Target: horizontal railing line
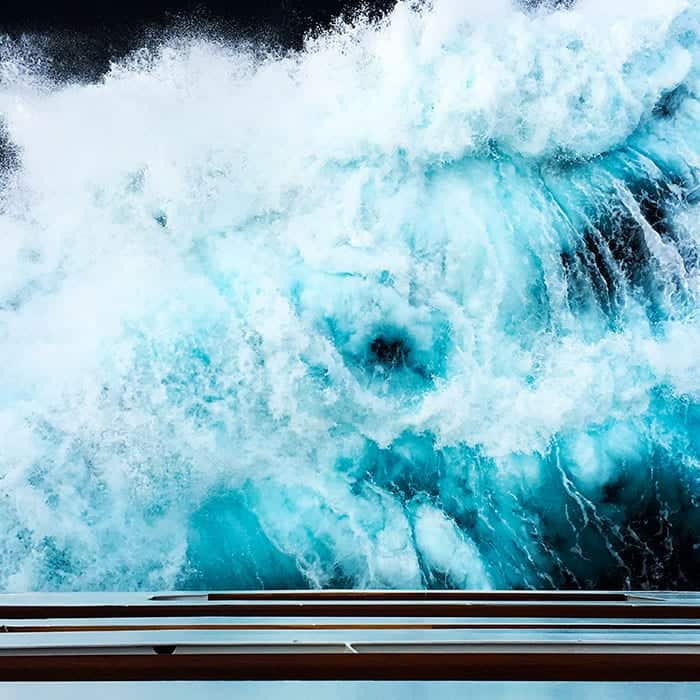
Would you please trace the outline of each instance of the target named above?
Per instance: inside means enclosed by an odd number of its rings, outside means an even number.
[[[662,654],[625,652],[617,654],[612,664],[610,653],[523,653],[405,653],[215,654],[87,655],[83,656],[37,655],[0,656],[0,680],[65,681],[231,680],[404,680],[573,681],[700,681],[700,666],[697,653]]]

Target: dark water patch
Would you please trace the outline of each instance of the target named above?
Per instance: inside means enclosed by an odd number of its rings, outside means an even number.
[[[597,228],[591,227],[581,238],[578,246],[570,251],[563,251],[561,255],[562,264],[567,278],[569,302],[573,309],[587,309],[596,304],[609,316],[615,316],[622,300],[618,282],[619,271],[614,257],[605,239]]]
[[[611,288],[615,286],[617,273],[633,286],[638,288],[644,285],[650,258],[650,253],[641,223],[627,209],[616,209],[596,222],[595,229],[600,235],[596,238],[591,237],[587,240],[594,240],[601,258],[607,258],[609,253],[613,263],[608,272]]]
[[[595,488],[580,481],[565,462],[551,472],[554,484],[557,470],[564,488],[557,489],[559,496],[541,510],[538,517],[543,527],[542,542],[556,586],[607,589],[633,588],[661,590],[692,586],[700,574],[700,552],[697,547],[697,535],[700,530],[700,512],[697,501],[700,478],[676,456],[661,448],[651,446],[632,463],[617,460],[610,472],[615,476]]]
[[[682,84],[673,89],[663,93],[655,106],[653,112],[653,116],[664,119],[668,119],[674,116],[683,102],[690,94],[689,89]]]
[[[400,337],[393,337],[380,334],[370,341],[369,352],[371,358],[384,367],[391,369],[399,367],[407,367],[410,361],[410,348],[405,339]]]
[[[450,337],[450,326],[438,317],[431,321],[429,328],[426,322],[415,330],[420,338],[415,337],[410,326],[398,325],[388,322],[375,325],[359,332],[343,319],[324,318],[323,329],[342,357],[345,364],[362,383],[368,383],[382,393],[386,391],[417,397],[433,382],[435,377],[444,376],[449,349]],[[324,369],[311,364],[310,372],[317,381],[323,381],[326,375]]]
[[[561,261],[567,279],[569,302],[573,309],[589,309],[595,304],[612,320],[616,319],[624,307],[628,297],[632,295],[646,307],[650,320],[655,321],[664,318],[663,302],[664,291],[671,291],[675,297],[682,294],[683,280],[675,279],[661,269],[650,249],[647,236],[656,235],[664,245],[672,245],[679,254],[687,273],[697,268],[699,255],[697,244],[683,236],[673,226],[672,217],[684,204],[684,189],[679,183],[662,180],[637,180],[627,187],[627,193],[634,204],[624,200],[621,193],[611,193],[604,204],[599,205],[580,234],[577,243],[561,252]]]

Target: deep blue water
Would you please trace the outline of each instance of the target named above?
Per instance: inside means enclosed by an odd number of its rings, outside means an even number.
[[[700,587],[700,4],[696,0],[580,1],[570,8],[529,10],[508,1],[435,0],[431,8],[401,4],[381,22],[359,19],[307,40],[305,50],[288,54],[184,32],[116,63],[94,83],[53,82],[40,45],[0,39],[1,190],[0,228],[0,590],[47,590],[301,587],[696,588]]]

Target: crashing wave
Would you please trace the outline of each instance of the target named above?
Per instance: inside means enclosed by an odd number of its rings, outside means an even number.
[[[308,40],[303,52],[280,55],[197,37],[173,38],[115,64],[98,83],[50,83],[34,50],[5,41],[0,47],[0,112],[3,124],[0,267],[0,588],[7,590],[225,588],[331,586],[412,587],[697,587],[700,583],[700,319],[698,312],[700,245],[700,4],[694,0],[654,0],[646,3],[581,0],[571,7],[529,9],[504,1],[436,0],[430,8],[401,3],[380,23],[360,19]]]

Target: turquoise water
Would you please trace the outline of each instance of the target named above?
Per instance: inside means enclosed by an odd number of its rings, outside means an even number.
[[[176,700],[206,697],[214,699],[236,697],[253,699],[278,697],[282,694],[289,698],[301,697],[311,699],[333,697],[342,700],[358,698],[407,698],[419,700],[425,698],[474,698],[486,700],[502,700],[513,698],[557,699],[565,697],[574,700],[620,700],[628,698],[632,695],[640,700],[686,700],[697,696],[698,688],[695,683],[636,683],[628,684],[610,683],[460,682],[413,682],[238,682],[194,683],[190,682],[168,683],[83,683],[78,684],[58,683],[7,683],[2,685],[3,696],[11,700],[33,699],[45,697],[54,700],[92,698],[97,694],[106,700],[123,697],[125,689],[134,699],[166,697]]]
[[[52,83],[38,45],[0,39],[0,110],[4,142],[0,223],[0,590],[45,590],[302,587],[590,587],[697,588],[700,583],[700,353],[700,174],[700,4],[696,0],[580,1],[569,9],[529,11],[504,0],[483,3],[436,0],[430,8],[401,4],[379,24],[359,19],[309,39],[303,52],[287,54],[185,32],[119,61],[97,84]]]

